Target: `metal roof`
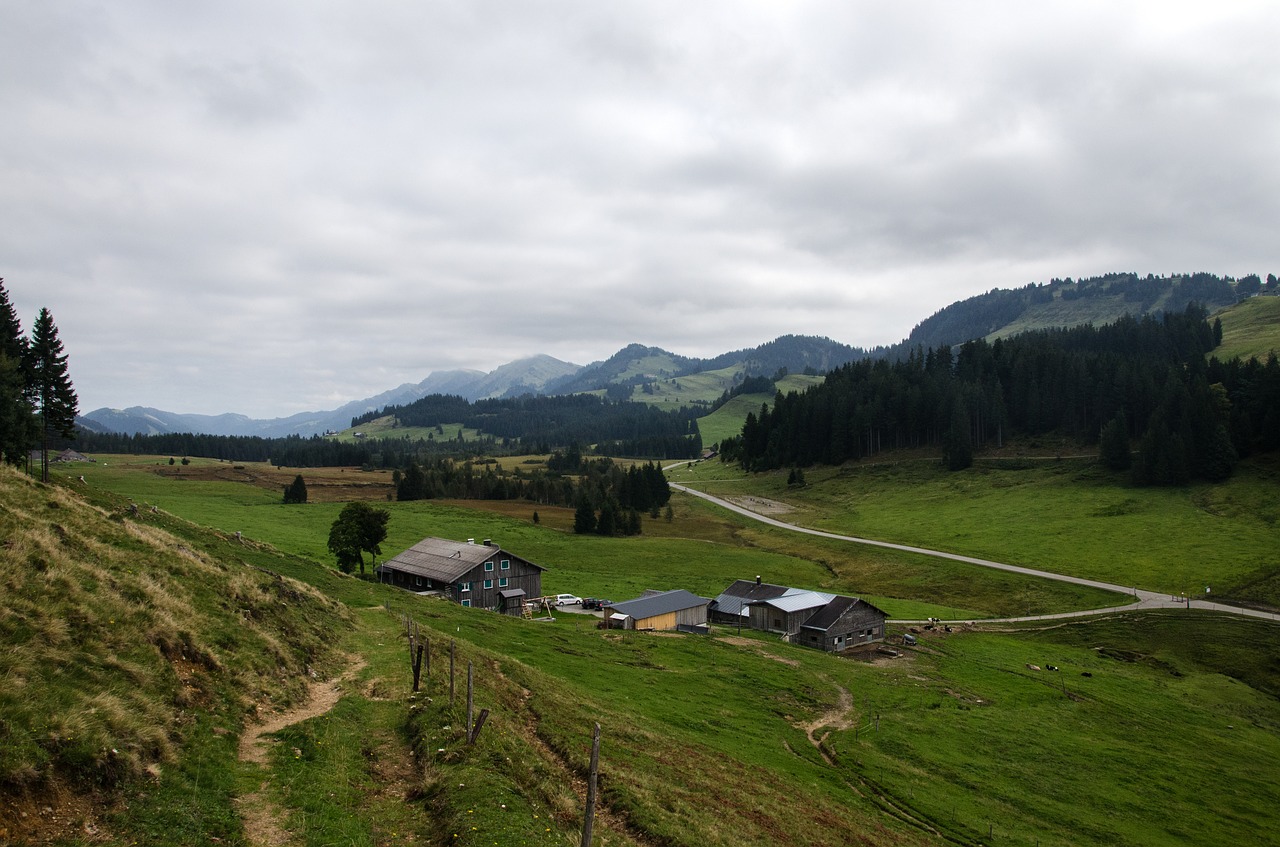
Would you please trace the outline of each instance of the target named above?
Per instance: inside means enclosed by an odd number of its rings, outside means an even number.
[[[605,608],[614,613],[621,613],[636,619],[643,619],[705,605],[711,602],[708,598],[699,597],[684,589],[678,589],[613,604]]]
[[[788,593],[779,597],[753,601],[747,605],[767,605],[788,613],[809,609],[819,608],[831,602],[837,595],[819,592],[791,589]]]
[[[454,541],[433,537],[427,537],[396,556],[384,561],[379,567],[425,577],[441,582],[453,582],[479,565],[490,560],[496,561],[504,557],[524,559],[504,551],[499,546]],[[543,570],[542,566],[529,562],[533,566]]]

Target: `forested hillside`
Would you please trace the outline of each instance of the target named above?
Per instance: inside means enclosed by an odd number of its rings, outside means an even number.
[[[1001,444],[1004,438],[1058,433],[1088,444],[1103,439],[1102,453],[1112,468],[1125,468],[1136,445],[1135,482],[1174,485],[1193,478],[1220,479],[1230,474],[1238,455],[1280,447],[1280,363],[1205,361],[1220,337],[1220,325],[1209,325],[1204,308],[1193,306],[1178,315],[1122,319],[1109,326],[1037,331],[993,342],[978,339],[962,345],[954,359],[950,346],[914,351],[903,361],[864,361],[833,371],[824,384],[803,394],[778,395],[774,405],[748,417],[741,436],[722,443],[722,456],[755,470],[822,463],[837,464],[890,448],[928,445],[941,448],[950,468],[968,467],[974,448]]]
[[[1212,312],[1265,289],[1276,289],[1276,276],[1268,274],[1265,285],[1256,274],[1236,280],[1208,273],[1162,276],[1114,273],[1090,278],[1052,280],[1048,283],[1033,283],[1018,289],[995,289],[945,307],[918,324],[903,343],[893,348],[904,355],[916,347],[937,347],[995,335],[1004,337],[1028,330],[1113,322],[1126,314],[1135,317],[1158,313],[1179,313],[1195,302]]]
[[[592,395],[543,396],[469,402],[461,398],[435,395],[404,406],[394,406],[383,409],[378,416],[393,415],[401,426],[430,427],[458,423],[506,442],[519,442],[529,452],[545,452],[575,444],[595,444],[604,454],[671,458],[690,458],[699,455],[701,444],[695,423],[696,413],[686,408],[666,411],[642,403],[614,402]],[[353,419],[353,427],[372,419],[374,415]]]

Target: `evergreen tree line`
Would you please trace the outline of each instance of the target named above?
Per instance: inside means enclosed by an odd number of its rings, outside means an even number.
[[[1089,326],[1031,332],[1007,340],[967,342],[953,355],[952,348],[916,349],[902,362],[882,360],[853,363],[830,373],[824,383],[802,394],[776,395],[774,404],[749,415],[740,435],[721,444],[721,457],[752,470],[840,463],[891,448],[938,447],[950,468],[967,467],[976,448],[1001,444],[1005,438],[1055,433],[1095,445],[1107,427],[1111,438],[1124,443],[1115,453],[1129,455],[1133,443],[1139,448],[1133,478],[1141,484],[1177,484],[1193,478],[1219,479],[1230,473],[1238,455],[1274,446],[1280,391],[1275,361],[1222,364],[1205,358],[1221,339],[1221,323],[1208,324],[1204,308],[1192,305],[1182,313],[1139,319],[1127,317],[1100,329]]]
[[[391,405],[380,411],[353,418],[352,426],[357,426],[382,416],[393,415],[401,426],[430,427],[461,423],[464,427],[482,431],[509,446],[562,445],[573,443],[604,443],[621,448],[625,455],[665,458],[690,458],[700,452],[696,420],[698,412],[683,407],[677,410],[662,410],[647,404],[632,402],[612,402],[594,395],[579,394],[560,396],[532,396],[471,402],[460,397],[433,395],[405,405]]]
[[[432,457],[423,462],[411,461],[403,471],[397,470],[393,477],[399,501],[439,498],[501,500],[522,499],[541,505],[576,506],[575,531],[619,535],[640,533],[641,513],[656,514],[669,503],[670,489],[662,470],[651,462],[624,469],[607,458],[580,461],[566,471],[562,454],[557,454],[561,460],[554,465],[562,470],[536,470],[528,474],[518,468],[509,473],[491,463],[478,468],[470,461],[458,462],[442,457]],[[589,529],[585,527],[584,512],[590,515]]]
[[[31,451],[38,447],[41,455],[41,479],[48,481],[50,449],[75,435],[75,420],[78,413],[78,399],[69,376],[68,359],[51,314],[46,307],[39,311],[29,337],[23,335],[20,321],[0,278],[0,457],[9,464],[20,466],[27,464]]]
[[[664,507],[668,507],[670,488],[660,468],[650,463],[643,466],[632,466],[625,471],[608,459],[598,459],[584,463],[575,497],[574,532],[580,534],[596,534],[610,536],[640,534],[642,527],[641,515],[646,513],[655,518]]]

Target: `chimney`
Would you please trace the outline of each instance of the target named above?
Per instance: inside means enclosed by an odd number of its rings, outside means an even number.
[[[761,576],[757,574],[755,582],[757,586],[761,585]]]
[[[487,547],[489,547],[493,546],[493,543],[491,539],[487,538],[483,540],[483,545]]]
[[[473,538],[468,538],[467,541],[468,545],[474,545],[475,543],[475,539]]]

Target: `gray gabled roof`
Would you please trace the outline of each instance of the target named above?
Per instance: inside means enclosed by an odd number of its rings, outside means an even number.
[[[825,631],[838,622],[841,616],[850,609],[859,604],[863,606],[874,610],[887,617],[889,616],[873,605],[857,598],[842,596],[836,596],[824,607],[820,609],[802,625],[801,629],[812,629]]]
[[[434,537],[427,537],[398,555],[386,560],[380,565],[380,569],[388,569],[425,577],[441,582],[453,582],[479,565],[491,559],[518,558],[496,546],[453,541]],[[546,570],[540,566],[530,562],[535,567]]]
[[[753,601],[781,596],[789,591],[788,587],[747,580],[737,580],[727,588],[712,601],[712,608],[718,613],[732,615],[747,615],[746,605]]]
[[[609,611],[626,615],[636,619],[643,619],[705,605],[711,602],[708,598],[699,597],[684,589],[677,589],[614,604],[607,607]]]

